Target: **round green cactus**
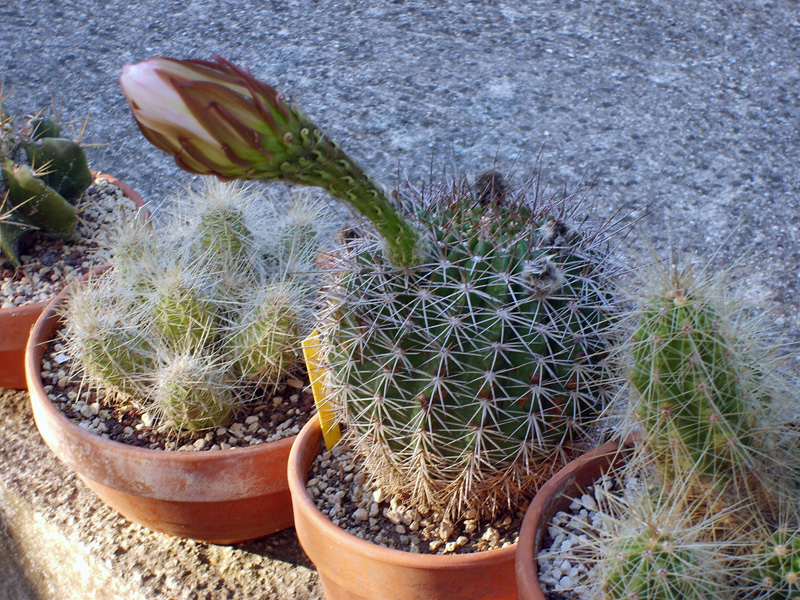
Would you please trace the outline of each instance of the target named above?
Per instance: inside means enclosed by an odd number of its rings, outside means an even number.
[[[234,362],[234,368],[242,377],[252,380],[273,380],[281,373],[291,370],[299,361],[298,352],[301,340],[298,324],[298,314],[303,303],[302,290],[298,288],[294,289],[290,286],[270,286],[265,290],[256,306],[244,312],[238,322],[233,325],[225,347]]]
[[[217,210],[211,210],[203,213],[197,226],[197,249],[227,259],[235,259],[245,254],[252,245],[252,234],[243,221],[243,217],[240,211],[232,208],[221,208]]]
[[[409,270],[388,266],[379,240],[360,236],[350,242],[330,271],[340,274],[326,294],[327,306],[320,329],[330,371],[329,390],[348,427],[348,435],[367,458],[367,468],[380,484],[387,483],[420,505],[443,506],[454,514],[474,508],[491,512],[529,491],[535,473],[532,464],[556,460],[571,443],[583,441],[587,428],[603,410],[611,378],[603,365],[607,330],[614,310],[607,277],[610,267],[600,239],[572,227],[567,220],[569,202],[503,197],[501,202],[486,203],[463,182],[430,199],[417,227],[434,243],[426,263]]]
[[[645,528],[641,533],[619,537],[612,546],[610,556],[604,564],[605,569],[602,587],[604,600],[628,600],[635,598],[650,600],[673,600],[678,599],[697,600],[714,597],[719,586],[701,568],[691,545],[686,545],[672,536]]]
[[[163,359],[163,366],[156,375],[154,388],[150,398],[150,408],[158,417],[162,425],[175,430],[196,431],[220,426],[228,423],[235,407],[235,398],[230,385],[224,378],[225,368],[214,361],[213,357],[198,353],[183,353]]]
[[[70,336],[71,354],[76,357],[89,377],[96,381],[104,381],[104,387],[126,396],[141,393],[148,384],[145,380],[153,362],[154,350],[135,325],[129,327],[121,326],[121,318],[131,313],[132,307],[122,298],[110,299],[111,282],[109,274],[105,273],[98,278],[90,280],[90,285],[78,286],[73,289],[66,315]]]
[[[204,296],[200,289],[178,282],[172,282],[172,284],[158,288],[153,311],[153,324],[170,346],[190,350],[197,350],[214,342],[216,334],[217,310],[212,301]]]

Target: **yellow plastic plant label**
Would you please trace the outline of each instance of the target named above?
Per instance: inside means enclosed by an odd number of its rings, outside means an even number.
[[[318,356],[320,345],[317,331],[313,331],[307,338],[302,341],[302,347],[312,391],[322,429],[324,441],[327,449],[331,450],[341,438],[341,429],[337,421],[333,410],[328,402],[323,383],[324,370],[321,366]]]

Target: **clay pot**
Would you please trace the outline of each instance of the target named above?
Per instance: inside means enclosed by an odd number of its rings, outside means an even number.
[[[0,309],[0,388],[25,389],[26,385],[24,361],[26,343],[31,328],[48,303],[42,302],[12,308]],[[127,198],[133,201],[138,208],[142,208],[144,203],[140,196],[124,182],[109,175],[93,171],[95,178],[101,177],[119,188]]]
[[[633,446],[633,441],[630,437],[624,444],[612,441],[590,451],[569,463],[564,467],[539,490],[532,501],[527,511],[521,527],[516,558],[516,576],[520,600],[547,600],[538,580],[536,558],[549,525],[556,513],[568,508],[573,499],[583,494],[585,489],[606,473],[624,461],[625,453],[621,450]]]
[[[514,570],[515,545],[496,550],[462,555],[423,555],[386,548],[358,538],[334,525],[316,506],[306,487],[308,471],[320,449],[322,433],[318,419],[311,419],[298,435],[289,457],[289,485],[291,490],[297,536],[303,549],[317,568],[326,600],[511,600],[517,598]]]
[[[294,437],[248,447],[214,451],[176,452],[140,448],[113,441],[87,431],[68,418],[53,404],[44,390],[41,375],[41,363],[47,342],[53,338],[61,324],[57,311],[76,282],[64,289],[45,309],[35,324],[30,336],[25,357],[25,368],[35,421],[42,438],[59,459],[68,465],[105,503],[131,521],[168,534],[220,544],[229,544],[258,538],[291,526],[293,522],[290,496],[286,478],[286,464]]]

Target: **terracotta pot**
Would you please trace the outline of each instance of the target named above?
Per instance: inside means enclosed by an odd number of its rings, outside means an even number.
[[[0,388],[25,389],[26,385],[24,361],[26,343],[31,328],[48,303],[42,302],[12,308],[0,309]],[[92,171],[96,178],[102,177],[120,189],[126,197],[132,200],[138,208],[144,207],[144,203],[140,196],[124,182],[109,175]]]
[[[574,498],[583,494],[585,489],[607,472],[623,461],[625,456],[618,441],[612,441],[590,451],[567,464],[537,492],[527,511],[520,532],[516,561],[516,576],[520,600],[547,600],[541,587],[537,575],[536,557],[540,549],[549,524],[557,513],[568,508]],[[632,446],[634,442],[630,439],[624,443],[623,448]]]
[[[335,526],[316,506],[306,487],[308,471],[320,449],[322,433],[318,419],[311,419],[299,434],[289,457],[289,482],[294,510],[296,532],[301,545],[316,567],[327,600],[511,600],[517,598],[514,570],[515,545],[496,550],[462,555],[424,555],[385,548],[358,538]]]
[[[65,463],[107,504],[129,520],[168,534],[220,544],[229,544],[261,537],[291,526],[293,522],[290,496],[286,478],[286,464],[294,437],[248,447],[214,451],[180,452],[140,448],[109,440],[85,430],[68,418],[53,404],[44,390],[41,375],[41,363],[47,342],[53,338],[61,324],[57,311],[77,282],[67,287],[45,309],[31,331],[25,358],[25,366],[35,422],[46,444]]]

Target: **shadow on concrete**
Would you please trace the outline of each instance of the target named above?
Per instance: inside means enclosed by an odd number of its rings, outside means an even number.
[[[4,600],[39,600],[40,597],[27,577],[24,568],[17,562],[17,558],[20,554],[18,547],[7,527],[4,513],[0,510],[0,594]]]
[[[295,530],[293,527],[260,539],[235,545],[238,549],[272,559],[307,568],[314,569],[314,566],[303,551],[296,536]]]

